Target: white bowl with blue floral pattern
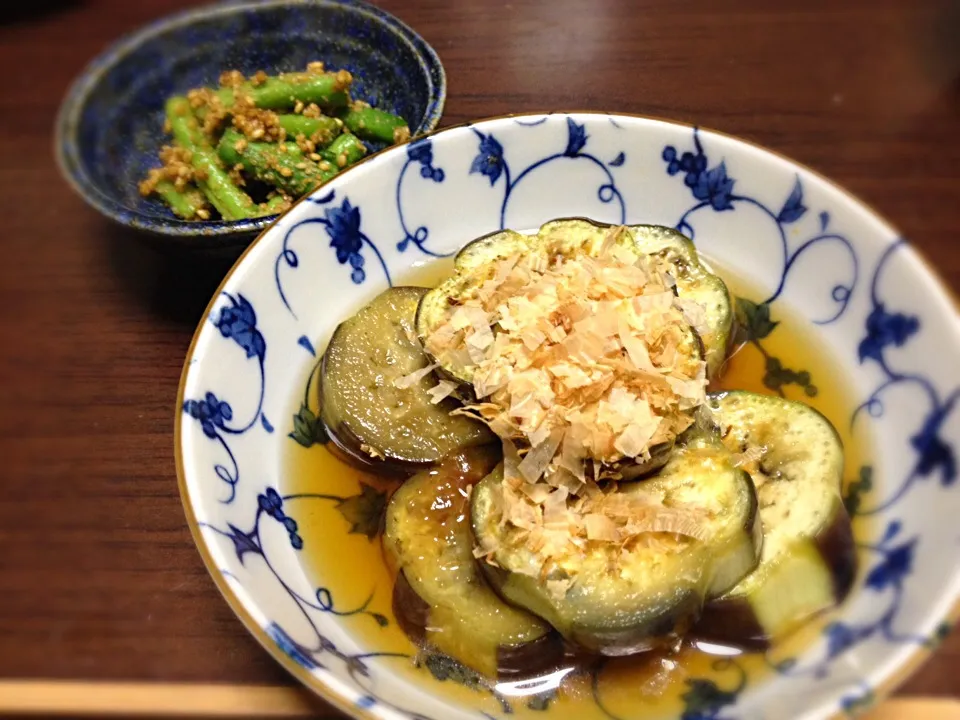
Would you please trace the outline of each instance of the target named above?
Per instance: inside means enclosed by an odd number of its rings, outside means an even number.
[[[872,522],[874,537],[860,546],[861,573],[851,597],[797,657],[771,662],[772,672],[761,681],[688,678],[679,713],[684,720],[797,717],[810,720],[857,712],[902,680],[947,632],[960,595],[960,503],[955,452],[960,436],[960,317],[950,294],[900,235],[862,203],[801,165],[729,136],[659,120],[619,115],[575,113],[507,117],[451,128],[373,156],[327,184],[285,214],[252,245],[226,278],[197,330],[185,365],[178,401],[175,453],[188,523],[215,582],[250,631],[295,677],[343,710],[358,717],[449,719],[555,715],[551,703],[519,707],[475,688],[449,693],[436,677],[418,678],[407,655],[378,646],[378,627],[387,632],[390,587],[354,588],[327,584],[323,566],[303,561],[314,550],[368,541],[384,496],[368,487],[369,497],[335,495],[319,480],[314,494],[291,493],[284,461],[292,443],[307,450],[319,436],[308,380],[334,327],[380,291],[477,237],[501,228],[529,230],[554,217],[585,216],[604,222],[673,225],[692,238],[707,255],[766,293],[764,313],[795,312],[827,346],[857,403],[849,420],[869,436],[871,471],[846,489],[855,522]],[[650,717],[647,706],[613,712],[594,696],[581,707],[578,717]],[[336,506],[341,514],[312,532],[310,502]],[[372,592],[362,605],[343,599]]]

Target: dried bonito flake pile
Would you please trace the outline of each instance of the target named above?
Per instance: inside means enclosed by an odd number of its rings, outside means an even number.
[[[601,489],[598,481],[619,479],[622,464],[647,462],[657,447],[671,442],[694,422],[694,412],[704,403],[707,380],[700,341],[694,329],[702,320],[703,308],[676,295],[670,266],[660,257],[635,251],[627,227],[612,227],[596,253],[572,252],[562,233],[477,270],[486,277],[465,294],[452,299],[448,319],[425,339],[426,349],[441,363],[470,368],[476,400],[458,411],[480,417],[504,442],[503,520],[524,529],[556,529],[575,537],[621,542],[645,528],[697,535],[697,520],[688,512],[665,508],[639,494],[632,498]],[[450,392],[450,384],[442,382],[436,394]]]

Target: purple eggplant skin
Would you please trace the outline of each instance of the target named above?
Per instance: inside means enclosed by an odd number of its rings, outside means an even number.
[[[383,546],[387,564],[396,577],[392,601],[394,614],[401,629],[418,645],[432,652],[439,652],[489,678],[513,681],[534,676],[561,667],[568,650],[558,633],[540,619],[504,603],[488,585],[473,556],[474,543],[469,514],[469,490],[501,460],[500,454],[488,448],[473,448],[407,480],[394,494],[387,508]]]
[[[829,574],[831,594],[806,615],[794,617],[789,626],[765,628],[747,596],[737,595],[723,596],[707,603],[700,620],[693,629],[693,636],[702,640],[758,651],[770,648],[778,638],[787,633],[801,623],[843,602],[849,595],[855,581],[858,569],[858,558],[850,519],[842,505],[838,504],[835,515],[826,527],[811,540],[823,565],[823,572]]]
[[[545,575],[532,574],[526,570],[539,560],[521,538],[501,522],[497,490],[504,477],[501,465],[472,490],[471,501],[474,535],[483,539],[481,546],[494,548],[492,562],[480,561],[489,582],[506,601],[542,617],[574,645],[594,654],[616,657],[650,650],[670,644],[687,633],[698,621],[704,603],[733,587],[756,567],[759,555],[759,515],[754,485],[747,473],[734,465],[734,457],[714,433],[700,431],[687,437],[661,473],[637,483],[622,483],[615,492],[643,492],[677,501],[696,497],[707,498],[729,509],[707,542],[690,543],[677,553],[659,555],[656,551],[639,552],[627,559],[638,564],[632,574],[610,573],[611,558],[620,548],[600,545],[587,552],[565,554]],[[552,591],[549,582],[573,579],[563,594]]]
[[[727,430],[724,441],[735,452],[760,449],[751,470],[755,478],[764,538],[759,567],[729,590],[709,602],[694,632],[702,639],[754,648],[766,648],[812,617],[842,602],[848,595],[856,577],[858,561],[850,519],[841,498],[844,458],[842,441],[831,421],[814,408],[788,399],[742,391],[725,391],[707,396],[713,418]]]
[[[706,606],[704,614],[692,630],[692,637],[698,640],[739,648],[750,651],[762,651],[771,647],[770,637],[761,625],[753,609],[744,598],[713,601]]]
[[[848,597],[856,579],[858,568],[858,556],[850,519],[845,508],[841,506],[833,522],[815,538],[816,545],[830,571],[833,582],[834,600],[838,605]]]
[[[501,682],[514,682],[532,678],[561,669],[571,662],[572,652],[558,632],[552,630],[539,638],[526,643],[514,645],[501,645],[497,651],[497,679]]]
[[[501,682],[512,682],[535,677],[561,668],[572,658],[572,652],[558,633],[552,630],[531,641],[519,644],[501,645],[496,649],[497,680]],[[419,647],[428,646],[426,629],[430,623],[430,605],[419,597],[402,572],[396,578],[392,600],[392,609],[399,628]]]
[[[318,388],[321,421],[328,437],[330,450],[346,462],[367,472],[403,478],[435,465],[445,457],[467,447],[492,443],[496,439],[483,424],[464,417],[449,414],[459,405],[450,397],[435,405],[427,391],[437,382],[430,374],[410,387],[397,387],[396,381],[427,365],[428,360],[412,330],[416,309],[427,289],[412,287],[395,287],[387,290],[336,328],[321,361]]]
[[[375,457],[363,451],[362,447],[363,443],[350,428],[346,423],[339,423],[332,427],[325,424],[324,429],[329,441],[327,446],[328,450],[345,463],[365,472],[400,479],[408,477],[423,469],[430,467],[431,463],[416,463],[388,458]]]
[[[396,621],[403,632],[416,644],[423,645],[426,639],[426,628],[429,622],[430,606],[416,592],[410,584],[402,571],[396,576],[392,598],[392,608]]]
[[[670,646],[685,635],[698,620],[702,605],[702,598],[694,592],[684,592],[669,600],[647,621],[626,626],[622,624],[608,628],[601,628],[594,625],[582,627],[576,623],[571,624],[565,637],[577,651],[600,656],[615,657],[632,655]],[[510,581],[510,572],[480,560],[481,567],[491,586],[508,602],[509,589],[505,589]]]

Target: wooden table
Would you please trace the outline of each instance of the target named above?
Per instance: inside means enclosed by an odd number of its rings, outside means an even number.
[[[70,80],[106,43],[148,21],[191,4],[185,0],[30,2],[0,20],[0,66],[6,68],[0,96],[0,216],[4,225],[0,271],[0,615],[0,678],[292,685],[291,681],[242,628],[212,584],[191,541],[178,496],[172,456],[173,405],[183,357],[198,319],[226,266],[162,258],[85,206],[60,178],[51,153],[53,116]],[[767,0],[509,0],[383,0],[382,5],[416,28],[439,51],[448,72],[449,94],[443,125],[517,110],[608,109],[670,117],[744,136],[814,167],[872,204],[922,249],[955,291],[960,279],[960,5],[920,0],[808,0],[802,3],[772,3]],[[953,632],[936,655],[900,692],[918,695],[960,697],[960,632]],[[0,708],[10,691],[0,685]]]

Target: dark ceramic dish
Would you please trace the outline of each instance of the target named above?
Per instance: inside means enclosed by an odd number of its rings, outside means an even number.
[[[444,71],[436,52],[414,31],[389,14],[358,0],[262,0],[255,2],[233,2],[210,6],[165,18],[119,41],[93,61],[73,84],[62,105],[55,129],[56,153],[64,175],[77,192],[98,211],[121,224],[203,250],[235,250],[243,247],[277,216],[238,221],[182,221],[158,200],[141,198],[137,186],[149,168],[158,165],[157,153],[161,145],[169,141],[162,131],[164,99],[198,86],[215,85],[222,70],[237,69],[248,75],[262,69],[270,74],[303,69],[308,62],[319,59],[332,68],[349,70],[354,75],[353,96],[406,118],[413,135],[434,129],[443,109],[446,86]]]

